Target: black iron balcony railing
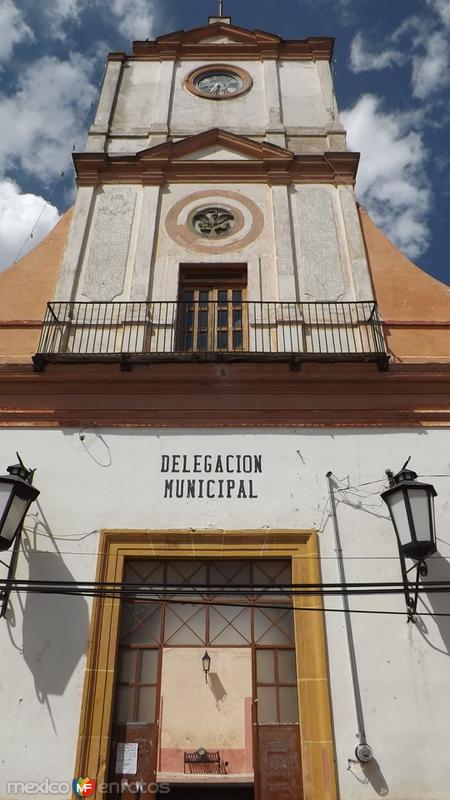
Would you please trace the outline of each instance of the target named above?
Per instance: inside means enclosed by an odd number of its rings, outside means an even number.
[[[376,361],[384,368],[388,360],[381,321],[374,302],[337,302],[315,303],[243,301],[239,299],[226,301],[84,302],[53,302],[48,304],[38,350],[33,360],[37,369],[43,369],[46,363],[58,361],[121,361],[124,365],[139,361],[208,360],[282,360],[298,362],[305,360],[353,360]]]

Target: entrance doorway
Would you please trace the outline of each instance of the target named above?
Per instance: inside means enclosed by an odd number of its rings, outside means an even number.
[[[109,780],[117,787],[111,798],[135,799],[137,785],[142,799],[153,797],[159,784],[158,798],[170,787],[170,798],[205,800],[234,797],[244,800],[298,800],[302,797],[297,683],[293,615],[290,598],[281,588],[291,584],[291,561],[283,559],[160,560],[138,559],[126,561],[125,581],[160,589],[158,602],[135,599],[122,603]],[[202,658],[206,649],[211,660],[209,673],[204,672]],[[180,595],[181,587],[191,593]]]

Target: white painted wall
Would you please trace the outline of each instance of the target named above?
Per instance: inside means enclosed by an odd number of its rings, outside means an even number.
[[[77,430],[46,431],[20,429],[0,432],[3,471],[18,450],[27,463],[38,468],[35,483],[42,493],[28,516],[18,570],[18,577],[95,580],[99,528],[318,528],[324,581],[339,581],[325,475],[330,468],[340,480],[338,515],[348,581],[400,580],[400,571],[393,531],[379,493],[384,485],[384,470],[397,468],[412,454],[411,466],[424,476],[446,476],[450,471],[450,433],[445,430],[240,430],[147,431],[86,430],[83,442]],[[352,763],[357,731],[343,618],[340,613],[327,613],[327,635],[341,800],[374,800],[382,795],[394,800],[450,800],[448,725],[450,714],[450,626],[448,618],[424,617],[419,625],[406,625],[403,597],[351,599],[352,608],[399,611],[399,616],[353,614],[353,626],[366,729],[378,763],[365,770]],[[75,754],[91,602],[80,599],[12,595],[8,621],[0,624],[2,667],[0,682],[0,717],[3,723],[0,759],[0,798],[6,800],[6,781],[71,781]],[[162,454],[229,454],[261,454],[263,471],[254,478],[255,500],[163,500],[164,478],[160,471]],[[432,477],[438,493],[436,501],[439,554],[430,561],[429,579],[450,579],[449,541],[450,477]],[[427,594],[419,607],[435,611],[448,610],[448,598]],[[327,608],[340,607],[338,600],[328,599]]]
[[[114,107],[111,125],[111,129],[117,136],[121,133],[128,135],[132,134],[147,133],[156,117],[156,110],[155,105],[157,97],[158,85],[161,78],[161,63],[155,62],[125,61],[122,67],[121,82],[116,95],[116,102]]]
[[[301,297],[306,301],[337,301],[370,300],[373,294],[361,230],[354,194],[350,187],[344,186],[337,188],[327,185],[304,185],[292,187],[290,192],[292,205],[292,216],[293,228],[296,244],[298,277]]]
[[[251,735],[252,671],[252,652],[250,648],[207,648],[211,661],[211,670],[206,681],[202,669],[202,658],[206,648],[165,647],[163,651],[161,688],[159,781],[163,782],[178,774],[179,779],[190,780],[184,776],[184,752],[195,752],[200,746],[209,751],[220,751],[222,761],[229,759],[226,771],[228,782],[235,776],[247,775],[249,780],[253,777],[251,747],[246,753],[246,733]],[[191,777],[192,782],[198,781],[198,774]],[[180,662],[184,666],[180,674]],[[247,708],[250,719],[246,720]]]
[[[317,301],[368,300],[372,298],[372,290],[354,195],[351,188],[322,185],[300,185],[291,187],[243,184],[230,185],[200,184],[169,184],[161,188],[122,185],[80,189],[55,299],[100,300],[175,300],[177,296],[179,263],[244,262],[248,264],[248,299]],[[194,208],[215,205],[234,206],[243,214],[244,226],[236,235],[212,242],[197,236],[194,243],[173,235],[167,223],[173,207],[186,203],[175,219],[177,228],[186,224],[190,213]],[[263,225],[255,236],[250,235],[257,225],[256,214],[249,205],[261,212]],[[221,152],[204,156],[221,158]]]
[[[154,146],[169,137],[180,138],[216,127],[252,137],[265,138],[281,146],[289,146],[295,153],[322,152],[326,150],[346,150],[345,131],[340,123],[332,86],[330,67],[327,62],[287,61],[226,61],[230,68],[234,66],[246,70],[252,78],[253,86],[248,92],[231,100],[216,101],[196,96],[186,89],[183,82],[193,70],[199,67],[213,65],[211,61],[144,62],[127,59],[123,62],[109,62],[96,117],[88,138],[87,150],[113,153],[134,153],[148,146]]]
[[[162,188],[160,200],[160,225],[157,230],[152,269],[152,297],[157,300],[177,299],[179,263],[199,263],[248,262],[248,299],[276,299],[277,289],[276,252],[273,228],[272,195],[271,188],[265,185],[240,184],[228,186],[198,183],[194,185],[175,184]],[[166,223],[169,213],[176,203],[189,201],[176,220],[177,227],[185,225],[192,210],[199,207],[230,205],[238,209],[244,217],[244,227],[238,234],[212,243],[216,253],[210,248],[211,242],[196,236],[195,247],[202,247],[203,251],[174,240],[169,234]],[[263,213],[264,224],[259,235],[247,245],[243,244],[245,235],[251,234],[257,222],[253,213],[245,204],[248,199]],[[272,294],[264,297],[263,280]],[[205,197],[197,197],[199,192],[205,193]],[[229,197],[227,192],[232,192],[233,196]]]

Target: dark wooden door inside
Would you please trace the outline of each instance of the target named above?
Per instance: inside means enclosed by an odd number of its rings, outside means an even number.
[[[255,708],[254,721],[256,760],[255,770],[256,800],[302,800],[303,794],[300,747],[300,738],[295,648],[291,647],[267,647],[255,649]],[[282,625],[284,619],[280,617],[273,625]]]
[[[110,800],[150,800],[154,800],[155,794],[158,738],[158,727],[156,723],[146,724],[114,725],[111,747],[109,777],[110,789],[109,796]],[[137,759],[136,772],[129,773],[121,771],[117,760],[118,744],[124,745],[131,744],[137,747]],[[119,771],[115,770],[119,766]]]

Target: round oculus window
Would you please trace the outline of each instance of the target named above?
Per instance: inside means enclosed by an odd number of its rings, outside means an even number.
[[[236,223],[234,216],[229,210],[221,207],[208,207],[194,210],[190,216],[189,221],[191,228],[200,236],[211,239],[216,239],[225,237],[232,233]]]

